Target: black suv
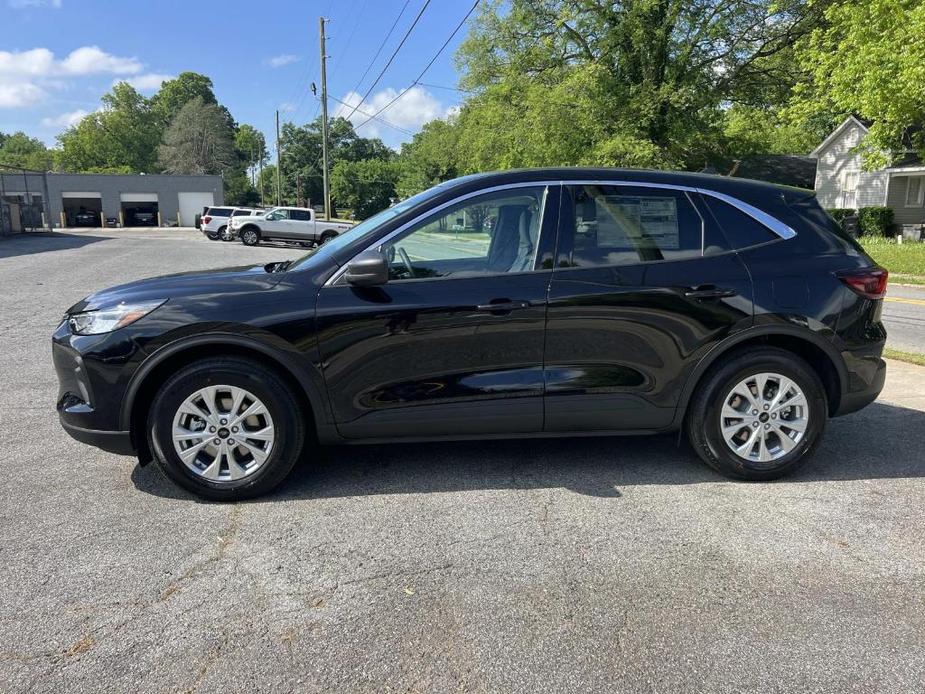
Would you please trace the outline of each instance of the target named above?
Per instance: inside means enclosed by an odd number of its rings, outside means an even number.
[[[876,399],[884,381],[882,303],[888,276],[822,210],[811,192],[738,179],[695,174],[604,169],[546,169],[482,174],[449,181],[385,210],[296,261],[160,277],[97,292],[71,308],[52,338],[62,425],[76,439],[157,464],[174,481],[204,498],[235,499],[267,492],[287,475],[307,443],[335,443],[685,431],[699,456],[723,474],[742,479],[767,480],[789,473],[808,458],[820,440],[827,418],[858,410]]]

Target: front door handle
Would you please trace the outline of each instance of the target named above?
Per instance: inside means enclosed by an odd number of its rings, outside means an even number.
[[[508,313],[514,310],[529,308],[531,305],[529,301],[517,300],[501,300],[479,305],[476,307],[478,311],[496,313]]]
[[[689,288],[684,294],[686,298],[703,299],[724,298],[738,295],[735,290],[728,288],[723,288],[712,285],[700,285],[700,286]]]

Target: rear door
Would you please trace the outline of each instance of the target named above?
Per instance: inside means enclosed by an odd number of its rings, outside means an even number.
[[[551,275],[558,209],[559,186],[516,186],[469,197],[408,225],[378,247],[390,260],[390,281],[381,287],[357,288],[339,280],[319,291],[317,314],[323,370],[338,430],[347,438],[456,436],[541,431],[543,420],[543,359],[547,287]]]
[[[311,212],[307,210],[302,210],[294,209],[290,211],[289,233],[291,238],[302,240],[314,240],[315,236],[315,226],[312,220]]]
[[[665,427],[671,424],[682,386],[694,365],[721,339],[752,324],[752,286],[745,266],[729,247],[697,193],[671,188],[637,186],[575,185],[564,189],[556,266],[550,284],[545,364],[545,427],[547,431],[639,430]]]

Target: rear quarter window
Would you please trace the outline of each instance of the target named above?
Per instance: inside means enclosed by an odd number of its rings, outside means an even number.
[[[742,211],[723,201],[703,195],[704,202],[723,232],[730,246],[734,249],[738,250],[776,240],[781,238],[761,223]]]
[[[207,214],[211,216],[215,216],[224,217],[230,216],[231,208],[215,207],[217,208],[209,208]]]

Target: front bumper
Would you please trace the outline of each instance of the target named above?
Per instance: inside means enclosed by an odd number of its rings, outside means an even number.
[[[126,431],[105,431],[82,428],[66,422],[65,413],[59,413],[61,424],[67,434],[79,442],[94,446],[105,451],[121,455],[132,455],[136,453],[132,440],[130,432]]]
[[[72,438],[110,452],[127,455],[134,453],[135,448],[130,433],[120,428],[120,407],[124,390],[120,377],[123,365],[134,356],[135,348],[131,341],[112,334],[97,336],[76,336],[71,334],[65,321],[56,330],[52,344],[52,357],[59,385],[57,408],[61,425]]]

